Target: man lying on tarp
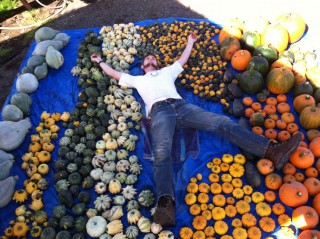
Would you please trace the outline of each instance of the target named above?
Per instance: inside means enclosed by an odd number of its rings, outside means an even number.
[[[268,139],[243,128],[226,116],[221,115],[206,111],[200,107],[186,102],[182,98],[177,92],[174,82],[178,76],[183,70],[183,65],[186,64],[191,53],[194,43],[197,39],[196,35],[192,33],[188,37],[188,42],[182,54],[178,60],[169,66],[159,69],[157,60],[153,54],[149,54],[144,57],[141,67],[145,74],[138,76],[134,76],[124,73],[116,71],[106,64],[104,62],[101,57],[95,54],[90,57],[92,61],[98,63],[105,73],[109,76],[119,81],[119,84],[125,86],[137,89],[146,107],[146,113],[151,119],[151,131],[154,154],[154,180],[156,185],[157,199],[157,205],[153,218],[155,222],[164,226],[171,226],[175,225],[175,207],[173,177],[172,160],[171,156],[173,136],[176,128],[190,128],[207,131],[221,135],[236,145],[250,153],[258,157],[271,159],[277,169],[281,169],[284,164],[288,161],[290,155],[297,147],[301,139],[301,134],[296,134],[290,139],[284,143],[280,144],[274,143]]]

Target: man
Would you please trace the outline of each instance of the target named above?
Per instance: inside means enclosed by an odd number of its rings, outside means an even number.
[[[194,42],[198,39],[195,34],[188,35],[188,42],[180,58],[170,66],[160,69],[158,67],[158,63],[154,55],[150,54],[143,59],[141,68],[146,74],[142,76],[132,76],[128,74],[115,71],[103,62],[100,56],[92,55],[91,60],[98,63],[105,73],[114,79],[119,80],[119,84],[136,89],[142,98],[146,106],[146,114],[151,117],[151,131],[154,153],[154,179],[156,186],[158,200],[156,209],[153,217],[155,222],[164,226],[171,226],[175,224],[175,208],[172,161],[171,155],[173,135],[176,127],[183,128],[192,128],[200,130],[204,130],[221,135],[241,148],[252,154],[261,158],[268,158],[274,162],[276,168],[279,169],[288,161],[289,156],[297,147],[301,139],[300,133],[295,135],[288,141],[281,144],[274,144],[269,140],[241,127],[232,121],[229,117],[206,111],[195,105],[186,103],[177,92],[174,83],[179,74],[183,71],[183,65],[186,64],[192,50]]]

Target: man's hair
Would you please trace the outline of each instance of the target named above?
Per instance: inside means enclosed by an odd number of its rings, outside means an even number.
[[[143,64],[145,60],[148,56],[154,56],[157,60],[157,56],[159,56],[154,53],[150,52],[146,54],[142,57],[141,62],[141,64]]]

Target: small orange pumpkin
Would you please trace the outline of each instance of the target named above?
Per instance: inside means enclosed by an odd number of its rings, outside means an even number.
[[[307,188],[309,196],[313,197],[314,196],[319,193],[320,193],[320,181],[316,178],[309,177],[311,178],[307,178],[303,183],[306,188]]]
[[[268,159],[264,158],[260,159],[257,163],[257,168],[260,173],[264,175],[267,175],[273,172],[274,170],[274,165],[272,161]]]
[[[315,228],[318,224],[319,220],[319,217],[315,209],[309,206],[301,206],[296,208],[295,208],[292,213],[292,221],[296,227],[302,230],[311,229]]]
[[[287,182],[282,184],[279,189],[279,197],[282,202],[286,205],[292,207],[297,207],[303,205],[307,203],[309,197],[307,188],[301,183],[296,181],[289,181]]]
[[[303,147],[297,147],[297,148],[290,156],[290,162],[296,167],[301,169],[305,169],[311,167],[313,164],[315,160],[315,158],[311,150],[307,148]]]
[[[315,138],[310,142],[309,147],[310,150],[316,158],[319,158],[320,156],[320,137],[317,137]]]
[[[239,71],[243,71],[247,69],[249,63],[251,58],[251,53],[247,50],[243,50],[243,49],[235,52],[232,56],[231,60],[231,64],[233,68]]]
[[[267,175],[265,179],[265,186],[269,189],[274,190],[278,190],[281,186],[283,182],[282,178],[279,174],[275,173],[271,173]]]
[[[300,114],[303,109],[308,106],[315,104],[315,100],[312,95],[306,94],[302,94],[300,95],[295,97],[293,101],[293,105],[295,110]]]

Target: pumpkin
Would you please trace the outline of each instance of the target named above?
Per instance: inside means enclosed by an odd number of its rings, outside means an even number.
[[[247,50],[251,52],[260,45],[261,41],[261,37],[259,33],[256,31],[246,31],[242,36],[240,40],[241,48]]]
[[[296,208],[295,208],[292,213],[292,221],[296,227],[302,230],[312,229],[316,227],[317,226],[319,221],[319,217],[315,209],[309,206],[301,206]]]
[[[236,216],[237,212],[236,207],[232,205],[227,205],[225,208],[225,212],[226,216],[230,217],[231,218]]]
[[[212,210],[212,218],[215,220],[220,220],[224,219],[226,215],[225,210],[221,207],[214,207]]]
[[[287,31],[289,35],[289,40],[288,38],[289,43],[293,43],[296,42],[301,39],[304,33],[306,28],[306,24],[303,18],[297,13],[283,13],[276,18],[275,21],[279,23],[286,28]]]
[[[303,183],[306,188],[307,188],[309,196],[312,197],[313,197],[319,193],[320,193],[320,182],[317,178],[309,177],[311,178],[307,178]]]
[[[232,36],[225,38],[223,42],[221,43],[220,48],[220,54],[223,59],[227,60],[231,60],[232,56],[236,51],[241,49],[241,47],[240,43],[238,39]]]
[[[19,75],[17,80],[16,83],[16,87],[19,93],[23,93],[30,94],[37,90],[39,84],[37,79],[33,74],[29,73],[24,73],[26,74]]]
[[[17,203],[21,203],[27,200],[28,198],[28,192],[27,194],[26,190],[22,189],[19,189],[16,191],[15,192],[12,199],[16,201]]]
[[[308,106],[303,109],[300,114],[300,122],[301,126],[305,129],[315,129],[319,127],[320,125],[320,109],[315,106],[316,105],[310,105],[312,106]]]
[[[296,167],[291,163],[289,162],[285,164],[282,169],[282,173],[286,175],[294,175],[296,171]]]
[[[26,237],[28,230],[29,232],[29,228],[26,223],[27,222],[15,222],[12,228],[13,236],[18,237],[16,238]]]
[[[294,85],[294,93],[293,91],[294,97],[296,97],[303,94],[312,95],[313,93],[313,88],[309,82],[308,81],[306,82],[302,82]]]
[[[227,223],[223,221],[216,221],[214,224],[214,228],[215,232],[219,235],[222,235],[226,234],[229,228]]]
[[[286,214],[282,214],[278,216],[278,219],[277,219],[280,226],[290,226],[292,224],[291,219],[291,217]]]
[[[286,205],[292,207],[297,207],[306,204],[308,200],[308,193],[307,189],[302,183],[295,181],[289,181],[287,182],[282,184],[280,188],[279,189],[279,197],[282,202]]]
[[[243,50],[243,49],[235,52],[232,56],[231,61],[231,65],[235,70],[242,71],[246,69],[247,69],[249,63],[251,58],[251,53],[247,50]]]
[[[201,215],[199,215],[195,217],[194,218],[192,222],[193,227],[197,230],[202,230],[206,227],[207,223],[207,220]]]
[[[303,147],[297,147],[297,149],[291,154],[289,159],[292,164],[296,167],[298,168],[305,169],[311,167],[315,161],[315,158],[311,150],[307,148]]]
[[[239,200],[236,204],[236,208],[238,213],[240,214],[244,214],[250,212],[250,204],[247,202],[243,200]]]
[[[312,139],[309,145],[309,149],[317,159],[318,158],[320,157],[320,137],[314,137],[316,138]]]
[[[271,209],[271,208],[268,204],[264,202],[259,202],[261,203],[256,204],[256,212],[259,216],[263,217],[268,216],[270,215],[272,210]]]
[[[257,56],[261,55],[263,57],[268,61],[269,65],[269,66],[275,61],[278,59],[278,53],[276,49],[273,46],[269,45],[261,45],[257,47],[252,53],[253,56]]]
[[[300,114],[303,109],[308,106],[315,104],[315,100],[314,99],[311,95],[307,94],[302,94],[300,95],[295,97],[293,103],[294,109]]]
[[[289,37],[288,32],[285,27],[277,23],[273,23],[268,25],[262,33],[261,36],[261,44],[264,45],[271,45],[275,48],[276,48],[278,52],[283,52],[287,48],[289,40]]]
[[[260,239],[261,237],[261,231],[258,227],[254,226],[252,228],[251,226],[248,230],[248,238],[251,239]]]
[[[250,66],[249,69],[243,72],[240,77],[239,85],[242,90],[246,93],[250,94],[254,94],[260,92],[263,88],[264,84],[264,80],[262,75],[257,71],[252,68],[255,66]]]
[[[294,84],[294,76],[291,70],[288,69],[284,67],[279,67],[281,68],[275,68],[271,70],[268,74],[266,78],[266,85],[268,89],[271,93],[278,94],[284,94],[290,91]]]
[[[259,225],[261,229],[265,232],[270,232],[274,231],[275,227],[276,227],[275,222],[272,218],[268,217],[262,217],[259,221]]]
[[[274,166],[272,161],[268,159],[263,158],[261,159],[257,162],[257,168],[262,175],[267,175],[273,172],[274,170]]]
[[[320,193],[316,194],[312,201],[312,207],[315,209],[319,216],[320,216]]]
[[[256,217],[252,214],[250,213],[246,213],[242,215],[241,219],[243,226],[247,227],[248,228],[255,226],[257,221]]]
[[[279,215],[278,216],[284,213],[285,213],[285,207],[280,203],[275,203],[272,207],[272,211],[275,215]]]
[[[298,239],[315,239],[320,238],[320,231],[316,230],[307,230],[303,231],[299,234]]]

